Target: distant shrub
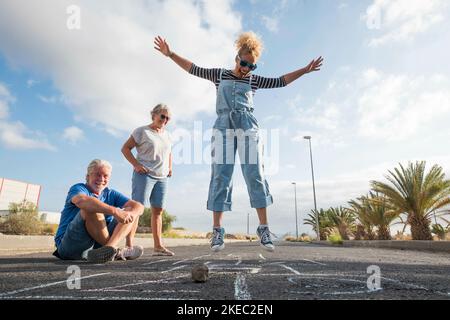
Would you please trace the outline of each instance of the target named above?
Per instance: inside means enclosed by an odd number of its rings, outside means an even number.
[[[433,224],[431,230],[431,232],[437,236],[439,240],[444,240],[446,239],[446,235],[450,232],[450,228],[449,226],[445,227],[440,224]]]
[[[407,234],[401,231],[397,231],[397,232],[393,238],[395,240],[402,240],[400,241],[412,240],[412,238],[410,234]]]
[[[36,235],[41,234],[43,228],[43,224],[40,220],[38,216],[38,209],[32,202],[25,202],[19,203],[11,203],[9,207],[9,214],[6,218],[1,227],[2,231],[7,234],[24,235]]]
[[[41,232],[41,234],[50,235],[55,235],[58,228],[58,224],[51,224],[45,223],[47,224],[43,224]]]
[[[331,244],[336,245],[341,245],[343,244],[343,240],[341,235],[337,232],[333,233],[332,233],[328,236],[328,240]]]
[[[172,229],[172,223],[176,220],[176,216],[171,215],[165,210],[163,210],[162,219],[162,231],[163,233],[168,231]],[[150,227],[151,229],[151,208],[145,208],[144,211],[143,215],[140,217],[138,225],[141,227]]]
[[[312,241],[310,236],[306,234],[302,234],[299,238],[297,238],[294,236],[290,236],[290,235],[285,237],[284,240],[284,241],[295,242],[310,242]]]

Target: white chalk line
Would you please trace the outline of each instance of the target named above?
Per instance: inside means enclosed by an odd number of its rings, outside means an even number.
[[[177,261],[171,264],[174,265],[175,265],[183,263],[188,261],[191,259],[182,259],[184,260]]]
[[[361,291],[357,290],[359,291],[344,292],[340,292],[322,293],[323,294],[335,295],[354,294],[366,293],[366,291]],[[280,264],[280,266],[290,271],[296,275],[297,276],[301,277],[304,275],[298,271],[294,269],[283,264]],[[338,281],[349,282],[353,282],[362,283],[366,284],[366,282],[358,280],[352,279],[333,278]],[[290,283],[299,284],[293,279],[295,278],[291,277],[287,279]],[[370,293],[374,291],[369,289]],[[319,277],[315,276],[315,278],[320,278],[320,275]],[[323,278],[329,279],[331,279],[327,277]],[[310,274],[307,276],[311,276]],[[301,294],[305,294],[307,293],[303,293]],[[302,292],[297,292],[300,293]]]
[[[206,254],[208,255],[203,255],[195,257],[191,259],[184,259],[173,263],[172,265],[175,265],[190,261],[190,260],[194,261],[195,260],[201,259],[202,258],[211,256],[211,254]]]
[[[184,278],[188,276],[189,275],[179,275],[181,276],[167,278],[163,279],[155,280],[143,281],[135,283],[130,283],[122,285],[115,286],[102,288],[96,289],[91,289],[91,291],[103,291],[113,289],[122,288],[126,287],[142,285],[149,284],[163,283],[167,283],[173,280],[179,279],[180,278]]]
[[[193,258],[192,260],[197,260],[202,258],[211,256],[211,254],[206,254],[208,255],[204,255],[198,256]]]
[[[50,299],[57,300],[200,300],[197,298],[187,298],[185,297],[181,298],[159,297],[145,297],[137,296],[119,297],[115,297],[107,296],[109,297],[99,296],[8,296],[6,297],[0,298],[0,300],[52,300]]]
[[[161,259],[159,260],[150,262],[142,264],[143,265],[149,265],[163,262],[171,260],[172,259]]]
[[[159,272],[163,274],[166,273],[177,270],[181,269],[185,267],[186,267],[186,265],[182,265],[180,266],[174,267],[170,269],[163,271]]]
[[[301,275],[302,274],[298,271],[294,269],[283,264],[280,264],[280,266],[288,270],[297,275]]]
[[[380,290],[363,290],[359,291],[343,291],[327,292],[299,291],[289,291],[289,293],[298,294],[305,294],[324,295],[348,295],[367,294],[374,293],[380,291]]]
[[[227,263],[214,263],[210,265],[213,267],[227,267],[231,268],[236,267],[236,265],[235,263],[231,264]],[[261,267],[260,265],[254,264],[246,264],[239,266],[242,267],[253,268],[256,267]]]
[[[250,273],[258,273],[261,268],[262,267],[249,267],[232,265],[219,265],[211,264],[209,267],[210,270],[219,270],[223,271],[227,270],[236,271],[250,271]]]
[[[408,286],[413,288],[422,290],[429,291],[429,289],[422,286],[415,285],[413,284],[407,283],[397,280],[384,277],[380,277],[380,279],[384,279],[385,280],[390,281],[406,286]]]
[[[67,283],[67,279],[61,281],[45,284],[44,284],[37,286],[11,291],[3,293],[0,293],[0,297],[7,296],[15,295],[15,294],[28,291],[45,288],[48,287],[64,283]],[[106,273],[96,274],[92,275],[78,278],[71,279],[71,281],[78,281],[84,279],[101,276],[110,274],[110,272]]]
[[[229,254],[226,256],[236,258],[237,260],[237,262],[233,265],[237,265],[236,266],[242,263],[242,257],[238,255],[233,254]]]
[[[300,260],[308,262],[315,264],[322,265],[322,266],[326,266],[328,265],[320,262],[319,262],[307,259],[300,259]]]
[[[137,291],[137,290],[117,289],[110,289],[108,290],[101,290],[103,292],[126,292],[130,293],[131,292],[150,293],[155,293],[153,292],[162,293],[198,293],[202,291],[198,290],[141,290]],[[97,292],[100,290],[95,289],[89,289],[85,290],[79,290],[82,292]]]
[[[353,279],[346,279],[335,277],[328,277],[314,276],[314,279],[324,279],[331,280],[333,279],[337,281],[344,282],[353,282],[362,284],[366,285],[368,283],[365,281]],[[298,280],[299,277],[302,278],[308,278],[301,275],[302,276],[297,277],[293,277],[292,274],[287,280],[292,283],[298,284],[299,283],[294,280]]]
[[[96,291],[107,291],[113,289],[121,288],[131,286],[153,283],[162,283],[171,281],[176,279],[181,278],[187,277],[187,275],[181,275],[183,276],[174,277],[166,279],[154,280],[147,281],[143,282],[134,283],[111,287],[104,288],[100,289],[93,289]],[[188,265],[182,265],[180,266],[174,267],[167,270],[162,271],[159,273],[163,274],[182,269],[186,267]],[[191,259],[184,259],[171,264],[174,265],[179,264],[190,260]],[[191,260],[195,260],[205,257],[212,256],[210,254],[195,257]],[[160,260],[156,261],[146,264],[156,263],[171,260],[169,259],[162,259]],[[208,264],[211,262],[207,262]]]
[[[235,281],[234,286],[235,284],[235,295],[234,295],[236,300],[250,300],[251,296],[248,290],[247,283],[246,285],[245,275],[242,274],[238,274]]]

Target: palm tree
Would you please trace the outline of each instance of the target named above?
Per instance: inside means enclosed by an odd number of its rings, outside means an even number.
[[[356,227],[356,215],[351,211],[346,208],[340,207],[336,208],[331,208],[326,211],[328,219],[333,227],[337,229],[343,240],[349,240],[349,236],[355,231]]]
[[[409,163],[406,169],[399,163],[400,169],[396,168],[384,177],[391,183],[389,184],[376,181],[371,181],[372,189],[377,192],[385,196],[390,206],[399,214],[403,213],[407,214],[407,221],[411,228],[412,240],[432,240],[432,235],[430,229],[430,225],[433,212],[443,208],[450,203],[450,180],[446,179],[441,166],[434,165],[426,175],[425,172],[426,161],[421,162]]]
[[[365,203],[361,201],[361,197],[356,200],[349,201],[350,208],[347,209],[354,213],[358,217],[359,223],[356,227],[357,230],[355,234],[355,240],[360,240],[357,238],[361,238],[371,240],[375,239],[374,229],[373,231],[374,226],[370,218],[370,214],[367,212],[368,210],[365,205]]]
[[[331,223],[328,220],[327,212],[323,209],[319,209],[321,210],[311,210],[311,213],[307,215],[310,218],[304,219],[304,223],[305,225],[309,225],[312,227],[313,231],[317,233],[317,216],[319,220],[320,238],[320,240],[327,240],[328,235],[329,235]]]
[[[366,226],[367,234],[371,236],[373,226],[377,228],[377,240],[391,240],[390,226],[399,215],[397,211],[389,207],[386,197],[375,192],[370,191],[367,196],[363,196],[355,200],[349,201],[350,206],[350,210],[354,212],[363,226]]]

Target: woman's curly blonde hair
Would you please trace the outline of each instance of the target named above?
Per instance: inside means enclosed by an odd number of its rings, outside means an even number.
[[[251,31],[247,32],[243,32],[238,38],[235,43],[236,47],[239,56],[243,54],[250,54],[257,60],[261,54],[263,49],[263,45],[262,41],[258,35]]]

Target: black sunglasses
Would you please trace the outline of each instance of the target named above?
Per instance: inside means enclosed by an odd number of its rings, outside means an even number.
[[[238,56],[236,57],[238,58],[240,62],[240,66],[244,67],[248,67],[251,71],[254,71],[257,67],[257,65],[255,64],[253,64],[245,60],[244,60]]]
[[[170,119],[171,118],[163,114],[161,114],[160,117],[161,120],[165,120],[169,121]]]

